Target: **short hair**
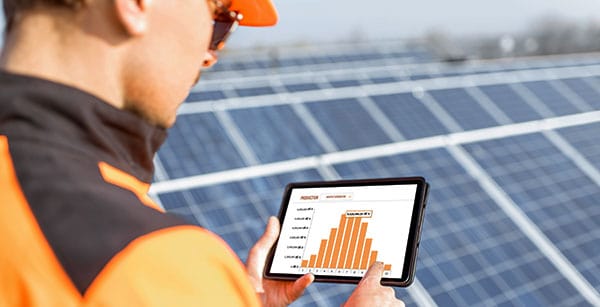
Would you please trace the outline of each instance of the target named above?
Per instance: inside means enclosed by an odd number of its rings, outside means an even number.
[[[47,6],[62,7],[76,9],[82,6],[87,0],[3,0],[3,6],[5,21],[5,30],[7,35],[10,31],[21,14],[26,11],[38,7],[43,6]]]

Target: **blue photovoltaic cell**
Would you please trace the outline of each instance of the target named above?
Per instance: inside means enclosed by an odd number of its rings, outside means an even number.
[[[592,123],[594,124],[583,125],[560,129],[559,132],[569,143],[593,165],[595,166],[596,170],[600,170],[600,123]]]
[[[306,60],[307,59],[295,58],[282,58],[284,59],[279,59],[278,62],[282,68],[283,67],[297,66],[304,65],[309,65],[313,63]]]
[[[186,102],[207,101],[217,100],[224,99],[226,98],[222,91],[216,90],[206,90],[208,91],[192,92],[191,92],[185,100]]]
[[[413,75],[409,75],[410,80],[417,80],[430,79],[434,77],[434,75],[426,74],[411,74]]]
[[[378,107],[383,111],[406,139],[413,139],[437,135],[446,134],[448,131],[437,119],[422,102],[409,93],[374,96],[371,97]]]
[[[333,80],[335,81],[330,81],[330,84],[335,88],[346,87],[359,86],[360,84],[361,83],[357,80]]]
[[[580,171],[574,163],[565,156],[544,137],[540,134],[530,134],[520,136],[477,143],[466,146],[467,149],[500,186],[558,248],[567,258],[597,290],[600,290],[600,206],[598,202],[600,198],[600,187]]]
[[[261,162],[265,163],[291,159],[305,156],[309,156],[323,153],[324,151],[300,119],[289,106],[285,105],[233,110],[229,112],[252,149]]]
[[[369,160],[334,165],[337,172],[344,178],[363,178],[409,176],[420,175],[425,176],[431,185],[428,205],[426,209],[417,266],[416,277],[439,306],[587,306],[580,294],[502,211],[471,176],[442,148]]]
[[[318,90],[320,87],[315,83],[299,83],[297,84],[285,84],[285,88],[290,92],[308,91],[311,90]]]
[[[519,95],[515,92],[507,85],[491,85],[487,86],[481,86],[479,87],[496,105],[500,109],[514,122],[521,122],[541,119],[542,117]]]
[[[447,73],[442,73],[441,76],[444,77],[452,77],[465,75],[467,73],[461,72],[445,72]]]
[[[340,150],[350,149],[387,143],[391,141],[376,122],[370,116],[364,108],[354,99],[340,99],[335,100],[307,103],[306,105],[332,140],[333,140]]]
[[[490,114],[486,112],[480,104],[463,89],[447,89],[445,90],[435,90],[429,92],[436,100],[456,121],[464,130],[468,130],[484,128],[498,125],[495,119],[492,118]]]
[[[571,114],[581,112],[561,94],[551,86],[548,82],[544,81],[534,81],[532,82],[524,82],[523,85],[525,86],[546,106],[556,115],[559,116]]]
[[[191,115],[180,115],[178,118],[174,127],[169,130],[169,136],[166,141],[159,151],[158,156],[168,175],[172,179],[212,172],[244,166],[242,159],[228,137],[226,133],[212,113],[200,113]]]
[[[587,79],[593,85],[593,78],[572,78],[570,79],[565,79],[559,80],[564,83],[576,94],[596,110],[600,109],[600,92],[595,89],[586,82]]]
[[[263,86],[265,87],[244,88],[238,88],[235,90],[240,97],[255,96],[264,95],[275,94],[274,89],[268,86]]]
[[[317,56],[312,58],[312,63],[317,64],[330,63],[331,61],[330,57],[328,56]]]
[[[388,83],[394,82],[398,81],[398,79],[394,77],[388,76],[384,76],[386,77],[372,77],[371,76],[370,81],[375,84]]]

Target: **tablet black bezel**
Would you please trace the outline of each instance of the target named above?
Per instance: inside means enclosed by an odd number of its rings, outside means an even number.
[[[404,185],[417,184],[417,188],[414,202],[403,270],[402,278],[382,278],[381,284],[386,285],[404,287],[408,286],[412,283],[414,278],[416,261],[420,240],[421,228],[426,204],[429,185],[423,177],[399,177],[395,178],[363,179],[348,180],[328,181],[297,182],[288,184],[285,189],[278,217],[281,225],[283,225],[292,190],[296,188],[342,187],[363,186],[392,185]],[[290,274],[272,273],[270,272],[278,240],[274,244],[269,253],[265,267],[264,274],[264,278],[279,280],[295,280],[304,274]],[[358,283],[361,278],[357,277],[325,275],[318,275],[313,273],[317,282],[352,283]]]

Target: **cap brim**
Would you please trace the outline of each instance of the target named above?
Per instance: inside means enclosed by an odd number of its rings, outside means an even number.
[[[237,11],[243,15],[243,19],[239,22],[241,26],[271,26],[276,24],[278,20],[278,14],[271,0],[233,0],[229,9],[233,11]]]

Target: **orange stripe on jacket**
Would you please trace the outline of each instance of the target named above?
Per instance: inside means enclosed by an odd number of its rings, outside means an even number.
[[[100,172],[104,180],[109,183],[133,192],[140,200],[143,204],[162,212],[166,211],[154,202],[148,195],[150,184],[141,181],[134,177],[134,176],[123,171],[104,162],[99,162],[98,165]]]
[[[82,298],[54,254],[29,207],[27,200],[18,181],[11,156],[7,136],[0,136],[0,204],[2,204],[2,214],[0,214],[0,232],[2,239],[0,246],[0,306],[77,306]]]

